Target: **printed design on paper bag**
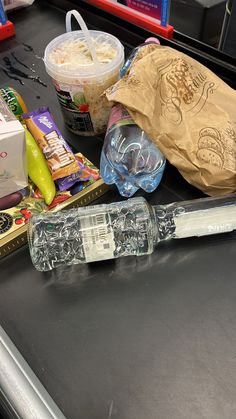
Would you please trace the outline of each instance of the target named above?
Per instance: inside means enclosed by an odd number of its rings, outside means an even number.
[[[177,125],[181,124],[183,118],[182,113],[182,109],[195,115],[199,113],[204,107],[208,99],[209,95],[213,93],[216,88],[215,83],[208,81],[207,77],[204,73],[196,71],[193,66],[188,64],[183,58],[178,58],[172,60],[159,71],[159,86],[160,96],[162,100],[162,114],[168,121]]]
[[[236,134],[233,128],[229,125],[226,129],[221,131],[215,128],[211,127],[206,127],[200,130],[199,135],[197,156],[199,160],[209,163],[220,168],[229,170],[236,171]]]
[[[225,131],[226,135],[228,135],[236,145],[236,133],[233,127],[230,126],[226,128]],[[230,125],[230,122],[229,123]]]
[[[127,73],[126,74],[122,79],[120,84],[120,82],[118,82],[106,90],[106,93],[110,95],[114,94],[115,93],[120,90],[125,89],[132,89],[132,91],[136,91],[138,87],[139,91],[142,87],[143,89],[143,83],[137,77],[134,73],[135,72],[131,71]]]
[[[211,164],[218,167],[223,168],[224,160],[224,148],[222,142],[222,138],[220,132],[216,129],[211,127],[207,127],[200,130],[199,134],[198,147],[197,155],[198,159]]]
[[[235,130],[230,122],[228,122],[229,126],[225,129],[224,133],[225,143],[225,162],[224,167],[227,169],[232,170],[236,172],[236,132]]]
[[[3,212],[1,212],[0,215],[0,234],[4,234],[5,233],[12,227],[13,223],[13,219],[11,215],[7,213]]]

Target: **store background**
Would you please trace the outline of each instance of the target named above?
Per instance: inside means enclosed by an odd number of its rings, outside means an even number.
[[[214,47],[220,49],[226,53],[236,57],[236,25],[232,23],[236,18],[236,4],[235,0],[171,0],[170,15],[170,23],[174,26],[175,30]]]

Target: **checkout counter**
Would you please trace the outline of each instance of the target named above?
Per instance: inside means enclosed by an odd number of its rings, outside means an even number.
[[[236,335],[235,328],[236,306],[236,232],[209,237],[189,239],[163,245],[150,256],[137,258],[131,257],[81,266],[77,265],[46,273],[37,272],[32,265],[26,245],[0,261],[0,409],[4,418],[41,419],[57,418],[78,419],[200,419],[230,419],[236,416],[235,390],[236,386]],[[28,8],[16,11],[9,16],[15,25],[17,36],[1,43],[0,64],[0,85],[10,85],[20,92],[31,109],[44,105],[49,106],[62,133],[70,144],[98,165],[103,138],[81,138],[66,131],[54,91],[41,59],[48,42],[65,31],[65,12],[73,8],[79,9],[89,27],[110,32],[123,42],[127,52],[144,41],[151,33],[83,2],[41,0]],[[235,60],[223,53],[183,35],[176,34],[173,40],[161,39],[162,44],[170,45],[192,56],[214,71],[235,89],[236,85]],[[143,194],[151,204],[198,198],[203,195],[183,179],[174,167],[168,164],[161,186],[152,195]],[[18,80],[10,79],[3,70],[4,56],[9,56],[13,52],[28,65],[34,63],[41,78],[46,81],[47,87],[25,80],[21,86]],[[105,203],[122,200],[116,191],[112,190],[97,201]]]

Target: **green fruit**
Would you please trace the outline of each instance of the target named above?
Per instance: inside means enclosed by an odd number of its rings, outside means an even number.
[[[47,205],[50,205],[54,198],[56,194],[56,188],[50,172],[45,158],[41,150],[33,137],[26,127],[24,126],[25,131],[26,145],[26,153],[27,159],[28,173],[29,177],[32,181],[39,189],[42,194]]]

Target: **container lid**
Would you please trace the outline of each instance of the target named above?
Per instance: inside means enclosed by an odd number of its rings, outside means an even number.
[[[87,79],[105,76],[118,68],[122,65],[124,58],[124,48],[117,38],[107,33],[99,31],[89,31],[92,42],[96,52],[97,59],[97,63],[94,62],[86,42],[85,36],[83,31],[79,30],[65,33],[57,37],[48,44],[45,50],[44,60],[47,72],[50,76],[70,82],[75,82],[77,78]]]

